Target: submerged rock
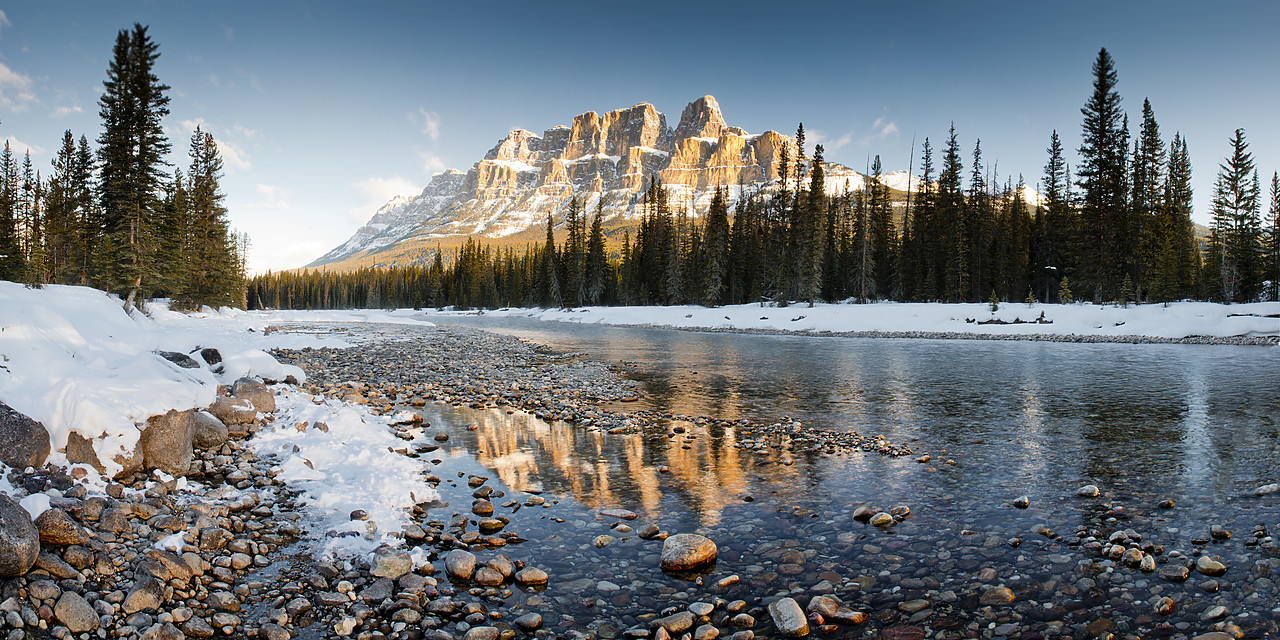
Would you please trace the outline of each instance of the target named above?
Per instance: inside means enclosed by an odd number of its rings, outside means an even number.
[[[695,569],[715,561],[717,557],[717,548],[715,543],[706,537],[695,534],[676,534],[667,538],[664,542],[660,558],[662,570],[681,571]]]

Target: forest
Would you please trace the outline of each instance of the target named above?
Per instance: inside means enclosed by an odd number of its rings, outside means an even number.
[[[1187,299],[1232,302],[1280,299],[1280,176],[1272,175],[1264,222],[1262,186],[1243,129],[1235,129],[1215,181],[1209,237],[1198,237],[1192,219],[1191,161],[1187,143],[1177,132],[1166,144],[1149,101],[1144,100],[1136,136],[1121,105],[1114,62],[1103,48],[1093,66],[1093,91],[1083,108],[1081,161],[1072,174],[1057,130],[1050,133],[1038,203],[1027,203],[1022,177],[996,184],[985,169],[980,140],[966,157],[952,125],[935,160],[933,144],[926,137],[921,148],[920,187],[899,204],[883,181],[878,156],[864,188],[827,195],[821,144],[806,156],[803,125],[797,130],[794,158],[782,153],[777,180],[730,203],[726,190],[718,190],[704,215],[673,209],[664,187],[654,180],[643,194],[643,214],[633,237],[627,231],[617,252],[607,252],[599,210],[592,216],[574,199],[559,222],[548,217],[546,243],[517,249],[488,247],[472,239],[447,259],[437,250],[429,265],[332,273],[321,270],[264,274],[249,281],[248,302],[254,308],[445,307],[469,308],[772,303],[903,301],[940,302],[1039,301],[1047,302],[1158,303]],[[556,243],[554,229],[562,228],[563,242]]]
[[[141,308],[147,298],[170,298],[177,308],[198,309],[204,306],[244,306],[246,237],[236,235],[230,228],[220,183],[223,163],[213,136],[197,127],[190,140],[188,169],[166,172],[171,145],[160,122],[168,112],[169,88],[152,73],[160,52],[144,26],[135,24],[132,30],[119,30],[99,104],[103,127],[96,150],[83,134],[77,139],[70,130],[65,131],[47,179],[32,164],[29,151],[19,163],[7,141],[0,155],[0,278],[36,287],[51,284],[92,286],[120,296],[126,307]]]

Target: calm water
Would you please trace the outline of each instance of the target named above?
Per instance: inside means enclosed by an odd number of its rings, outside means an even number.
[[[908,622],[944,634],[977,620],[978,571],[989,567],[1019,595],[1015,605],[1062,609],[1052,618],[1069,630],[1107,614],[1120,621],[1117,630],[1145,635],[1163,621],[1189,633],[1210,628],[1199,615],[1217,603],[1229,608],[1227,618],[1257,637],[1270,637],[1280,613],[1266,553],[1245,543],[1259,525],[1280,536],[1280,495],[1254,496],[1255,487],[1280,480],[1280,349],[1255,347],[858,339],[736,335],[569,325],[467,316],[445,322],[504,333],[618,365],[643,382],[648,406],[684,414],[771,421],[790,416],[810,426],[884,436],[933,457],[931,464],[867,454],[832,456],[774,448],[764,455],[738,448],[741,435],[700,424],[687,425],[688,433],[610,436],[503,412],[429,406],[423,415],[471,454],[456,450],[440,470],[497,474],[500,487],[519,500],[531,489],[560,502],[514,513],[511,528],[530,540],[507,554],[538,557],[553,549],[553,585],[526,606],[559,609],[565,630],[611,618],[622,629],[693,587],[656,569],[657,544],[614,533],[621,540],[601,550],[589,543],[613,522],[595,519],[591,508],[624,507],[672,531],[701,531],[721,543],[721,558],[710,579],[737,573],[743,583],[719,596],[748,599],[833,586],[840,597],[876,614],[866,628],[841,631],[851,637]],[[1198,581],[1176,584],[1098,559],[1057,539],[1031,532],[1039,524],[1068,536],[1082,525],[1104,533],[1130,528],[1157,544],[1189,553],[1200,547],[1232,567],[1212,592]],[[888,532],[852,520],[851,511],[863,503],[911,506],[912,517]],[[1152,618],[1147,601],[1167,595],[1181,603],[1177,615]],[[1224,544],[1195,545],[1216,523],[1235,534]],[[1074,496],[1081,484],[1097,484],[1104,494],[1093,501]],[[927,614],[899,611],[898,603],[928,599]],[[452,504],[469,504],[469,490],[460,482]],[[1010,500],[1029,495],[1031,509],[1013,509]],[[1025,631],[1045,622],[1013,619]],[[1165,498],[1177,502],[1173,510],[1155,507]]]

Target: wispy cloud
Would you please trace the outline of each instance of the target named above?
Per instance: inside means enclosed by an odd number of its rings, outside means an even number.
[[[411,120],[421,123],[421,132],[427,135],[433,143],[438,140],[440,125],[440,119],[437,113],[420,107],[416,112],[410,115]]]
[[[854,131],[851,129],[839,137],[833,138],[823,130],[811,130],[806,132],[807,138],[815,145],[822,144],[826,152],[833,152],[843,147],[848,145],[854,141]]]
[[[246,208],[259,209],[290,209],[289,198],[293,195],[289,189],[272,185],[258,183],[255,189],[259,199],[246,205]]]
[[[237,145],[225,139],[219,139],[215,137],[218,149],[226,167],[231,170],[244,171],[251,169],[251,162],[246,152]]]
[[[12,24],[3,10],[0,10],[0,28],[12,26]]]
[[[203,132],[213,135],[225,167],[229,170],[240,171],[247,171],[251,169],[252,165],[250,157],[243,147],[222,135],[202,117],[180,120],[176,126],[166,127],[166,131],[171,139],[189,139],[199,126]],[[233,132],[244,127],[232,127]]]
[[[4,142],[8,144],[12,152],[16,155],[21,155],[28,152],[36,155],[44,153],[46,150],[40,147],[28,144],[10,135],[5,138]]]
[[[441,172],[448,168],[446,164],[442,158],[433,152],[418,149],[417,154],[422,164],[423,173],[427,176],[433,176],[437,173]]]
[[[13,70],[3,63],[0,63],[0,106],[14,112],[26,111],[32,103],[36,102],[36,97],[32,88],[33,82],[30,76]]]
[[[885,117],[880,117],[873,123],[872,128],[875,133],[875,137],[883,139],[891,135],[897,135],[899,130],[895,123],[886,119]]]
[[[78,113],[82,113],[84,109],[76,104],[71,106],[61,106],[55,107],[51,113],[51,116],[55,118],[59,118]]]
[[[235,39],[234,29],[230,26],[226,25],[221,25],[226,40],[230,41],[234,41]]]
[[[364,180],[351,184],[365,200],[362,204],[347,211],[348,216],[355,222],[364,223],[381,207],[396,196],[413,196],[420,192],[421,188],[414,183],[399,176],[390,177],[370,177]]]

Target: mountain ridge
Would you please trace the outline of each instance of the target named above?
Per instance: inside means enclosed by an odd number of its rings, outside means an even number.
[[[779,160],[784,148],[794,163],[797,148],[794,139],[771,129],[756,135],[727,123],[714,96],[706,95],[686,105],[675,128],[669,128],[665,115],[648,102],[600,114],[591,110],[573,118],[570,125],[556,125],[539,134],[519,128],[507,133],[466,172],[452,168],[436,174],[417,196],[397,196],[379,208],[348,240],[303,268],[339,268],[361,266],[402,266],[427,260],[431,251],[405,251],[405,247],[466,235],[501,239],[543,224],[550,215],[558,225],[571,198],[580,198],[588,214],[599,207],[606,222],[625,223],[640,217],[643,191],[653,177],[668,187],[674,208],[687,207],[695,217],[706,209],[716,188],[726,187],[734,201],[746,190],[776,188]],[[841,164],[825,162],[827,191],[833,194],[862,187],[867,177]],[[919,183],[903,170],[885,174],[886,184],[900,191]]]

